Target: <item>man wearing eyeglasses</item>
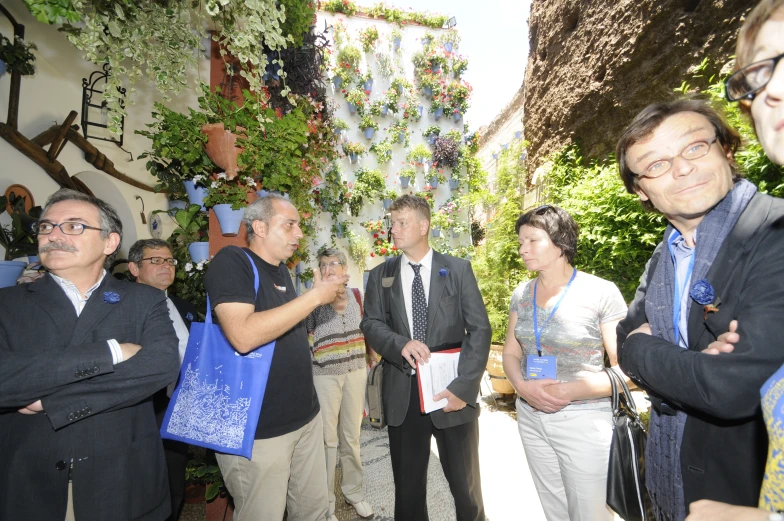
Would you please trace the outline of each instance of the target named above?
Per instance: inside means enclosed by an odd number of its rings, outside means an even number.
[[[179,359],[181,365],[187,345],[191,324],[198,315],[195,305],[174,295],[169,295],[167,291],[174,281],[178,261],[173,257],[169,244],[162,239],[144,239],[136,242],[129,250],[128,261],[129,270],[138,283],[145,284],[166,292],[167,296],[166,300],[170,317],[178,339]],[[185,475],[188,458],[188,445],[174,440],[163,439],[163,443],[167,465],[172,508],[170,520],[176,521],[183,503],[185,484]],[[175,382],[174,381],[166,387],[158,391],[153,398],[156,417],[159,427],[163,420]]]
[[[701,499],[719,500],[736,505],[757,505],[767,453],[767,437],[760,409],[759,388],[784,362],[781,340],[784,336],[784,232],[783,228],[784,202],[758,192],[757,187],[742,178],[733,157],[740,144],[740,136],[706,103],[692,99],[651,105],[642,111],[624,132],[617,146],[618,169],[628,192],[638,195],[644,208],[664,214],[669,224],[647,267],[626,318],[618,326],[618,356],[621,369],[651,396],[652,407],[646,457],[646,484],[658,519],[683,520],[688,513],[687,505]]]
[[[122,239],[122,224],[113,208],[97,198],[64,188],[51,196],[36,227],[40,259],[49,274],[34,282],[0,290],[0,491],[0,519],[73,520],[165,520],[171,509],[166,481],[166,464],[153,410],[152,395],[177,377],[177,338],[170,319],[164,294],[156,289],[115,279],[105,269],[114,257]]]

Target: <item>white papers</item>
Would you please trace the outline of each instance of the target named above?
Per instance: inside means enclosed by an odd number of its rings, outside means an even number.
[[[460,353],[460,348],[451,350],[431,353],[429,361],[424,364],[417,363],[417,377],[419,381],[421,412],[427,413],[444,408],[449,401],[445,398],[438,401],[433,401],[433,396],[445,390],[450,383],[458,376],[458,365]]]

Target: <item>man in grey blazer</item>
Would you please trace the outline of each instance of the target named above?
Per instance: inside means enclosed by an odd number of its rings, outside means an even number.
[[[383,405],[389,429],[390,449],[395,485],[395,520],[400,521],[424,521],[428,519],[426,500],[427,473],[431,436],[435,436],[442,466],[454,497],[458,521],[484,521],[478,451],[478,418],[480,411],[476,400],[489,353],[491,330],[487,312],[469,262],[433,251],[428,244],[430,207],[423,198],[405,195],[394,201],[390,209],[392,220],[391,234],[397,247],[404,254],[372,269],[366,291],[364,316],[360,326],[368,343],[383,357]],[[445,407],[430,414],[421,414],[418,382],[413,370],[417,363],[427,363],[432,351],[461,347],[457,376],[443,392],[433,397],[437,400],[448,399]]]
[[[116,280],[104,270],[121,242],[122,225],[114,209],[101,200],[70,190],[60,190],[49,199],[37,227],[39,255],[49,274],[34,282],[0,290],[0,465],[0,520],[161,521],[169,515],[170,505],[165,461],[151,396],[178,376],[177,340],[163,292],[149,286]]]

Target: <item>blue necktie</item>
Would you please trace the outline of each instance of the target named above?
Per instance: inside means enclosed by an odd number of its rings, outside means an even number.
[[[414,271],[415,275],[412,286],[412,299],[413,339],[424,343],[427,326],[427,303],[425,295],[423,283],[420,273],[422,265],[418,264],[413,264],[408,262]]]

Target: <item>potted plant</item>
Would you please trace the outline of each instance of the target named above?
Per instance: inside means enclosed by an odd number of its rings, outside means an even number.
[[[408,147],[411,133],[408,129],[408,123],[404,120],[395,120],[390,126],[388,130],[388,134],[399,143],[404,145],[404,147]]]
[[[375,238],[377,238],[381,235],[385,235],[386,231],[383,218],[376,220],[361,222],[360,224],[369,234]]]
[[[436,121],[440,120],[443,115],[444,111],[444,102],[439,98],[434,98],[431,103],[431,105],[429,109],[429,113],[431,113]]]
[[[173,251],[176,257],[176,250],[187,250],[193,263],[197,263],[205,261],[209,259],[209,248],[208,221],[206,213],[202,212],[200,205],[192,204],[183,210],[175,210],[173,218],[177,226],[170,237],[169,241],[173,246]]]
[[[452,225],[452,238],[456,238],[465,233],[468,232],[468,227],[465,223],[455,219]]]
[[[461,56],[453,57],[451,69],[455,79],[459,79],[463,73],[467,70],[468,64],[468,60]]]
[[[454,29],[449,29],[444,33],[439,36],[437,41],[443,48],[446,53],[451,53],[457,49],[461,40],[458,31]]]
[[[366,73],[360,76],[358,80],[358,84],[361,85],[366,95],[369,96],[372,90],[374,80],[371,72],[367,71]]]
[[[342,119],[338,118],[332,118],[332,126],[333,130],[336,135],[340,135],[346,130],[350,128],[347,122]]]
[[[410,163],[418,165],[424,165],[429,162],[432,158],[432,153],[424,143],[419,143],[411,149],[407,155],[407,159]]]
[[[428,181],[432,188],[434,189],[438,187],[438,185],[446,182],[446,178],[443,174],[441,170],[435,171],[437,170],[433,169],[432,174],[428,179]]]
[[[399,52],[400,50],[402,38],[402,32],[397,28],[393,28],[390,34],[390,40],[392,44],[392,48],[394,52]]]
[[[250,183],[255,190],[255,183],[252,179],[244,177],[229,181],[226,174],[218,174],[216,180],[211,183],[203,205],[208,208],[212,208],[216,215],[223,235],[232,237],[237,236],[247,202]]]
[[[440,237],[440,230],[449,227],[448,217],[440,211],[432,212],[430,221],[431,235],[434,237]]]
[[[377,124],[370,113],[363,115],[360,122],[359,127],[364,133],[366,139],[371,140],[375,132],[379,128],[378,123]]]
[[[359,39],[365,52],[371,52],[375,46],[379,38],[379,34],[377,29],[375,25],[371,25],[359,31]]]
[[[36,56],[30,51],[38,49],[34,43],[25,43],[20,37],[15,37],[13,42],[5,36],[0,35],[0,77],[5,71],[10,73],[17,72],[22,75],[31,75],[35,73],[35,64]]]
[[[386,187],[384,176],[379,170],[365,168],[361,168],[356,171],[356,179],[348,202],[351,215],[355,217],[359,216],[365,200],[378,200]]]
[[[412,180],[416,177],[416,171],[412,166],[407,166],[400,170],[398,174],[400,179],[402,188],[407,188]]]
[[[331,227],[331,237],[343,238],[351,223],[350,221],[338,221],[333,222],[335,223]]]
[[[422,132],[423,137],[427,138],[430,145],[432,145],[436,138],[440,135],[441,127],[437,125],[431,125],[426,128],[426,130]]]
[[[366,153],[366,148],[361,143],[357,142],[349,142],[344,144],[342,148],[344,153],[348,156],[351,163],[356,163],[359,157]]]
[[[346,230],[345,233],[348,243],[348,247],[349,255],[352,259],[360,272],[364,272],[366,267],[367,258],[371,251],[369,246],[367,240],[360,237],[352,230]]]
[[[400,255],[402,251],[397,249],[395,245],[391,242],[389,237],[385,238],[378,237],[373,240],[373,247],[370,256],[373,257],[383,257]]]
[[[393,79],[390,85],[390,88],[397,91],[398,95],[402,96],[406,92],[411,90],[414,86],[405,77],[399,76]]]
[[[392,189],[387,189],[381,194],[384,210],[388,210],[392,203],[398,196],[397,190]]]
[[[458,121],[468,108],[468,102],[472,89],[468,83],[461,81],[452,81],[447,84],[445,93],[448,100],[445,107],[454,115],[456,121]]]
[[[0,244],[5,250],[4,260],[0,262],[0,287],[7,287],[15,285],[17,280],[22,274],[29,262],[13,260],[24,256],[28,258],[37,256],[38,244],[33,228],[41,214],[41,207],[32,207],[28,214],[24,211],[25,198],[19,197],[13,203],[14,211],[12,215],[12,222],[10,226],[0,227]],[[5,211],[8,201],[5,196],[0,196],[0,215]]]
[[[306,289],[310,289],[312,287],[314,279],[314,273],[312,268],[308,267],[297,274],[297,276],[301,282],[302,282]]]
[[[348,104],[349,112],[353,115],[357,113],[361,116],[365,115],[366,109],[367,97],[364,91],[360,87],[356,87],[347,93],[346,98]]]
[[[370,146],[370,151],[374,153],[376,156],[377,163],[382,164],[390,162],[392,157],[392,144],[389,139],[385,139],[381,141],[374,143]]]
[[[413,195],[420,197],[426,200],[431,208],[431,210],[434,206],[434,197],[431,191],[427,190],[417,192]]]
[[[457,142],[447,135],[443,137],[439,137],[434,140],[432,157],[433,159],[433,165],[441,167],[455,168],[458,166],[460,158],[459,153],[459,142]]]

